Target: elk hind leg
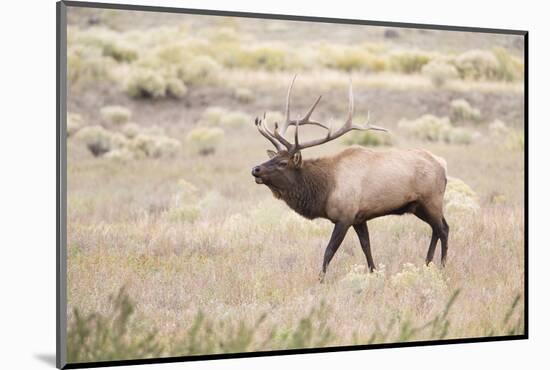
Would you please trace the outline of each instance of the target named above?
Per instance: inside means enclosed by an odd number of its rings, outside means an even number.
[[[441,262],[442,266],[445,266],[448,247],[448,241],[449,227],[445,217],[442,217],[442,227],[440,236],[441,244]]]
[[[414,214],[419,218],[425,222],[429,224],[432,229],[432,234],[426,258],[426,265],[432,262],[434,255],[436,246],[438,240],[442,239],[442,258],[446,252],[447,242],[445,230],[446,220],[444,223],[444,218],[434,212],[430,212],[429,208],[423,205],[420,205],[415,209]],[[445,246],[443,246],[443,238],[445,238]],[[447,231],[448,233],[448,226]]]
[[[354,225],[354,228],[359,238],[360,243],[363,251],[366,257],[368,266],[370,273],[376,269],[371,252],[369,236],[368,227],[366,222],[358,224]]]

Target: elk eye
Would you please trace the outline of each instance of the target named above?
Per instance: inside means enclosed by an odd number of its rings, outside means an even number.
[[[278,167],[287,167],[288,163],[288,161],[281,161],[278,163]]]

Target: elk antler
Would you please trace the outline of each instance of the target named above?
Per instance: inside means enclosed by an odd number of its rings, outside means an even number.
[[[265,137],[280,151],[286,149],[289,153],[294,153],[303,149],[323,144],[339,137],[352,130],[370,130],[389,131],[384,128],[369,124],[370,112],[367,115],[367,122],[363,125],[358,125],[353,123],[354,102],[351,79],[349,89],[349,101],[348,116],[343,126],[334,133],[332,125],[329,127],[319,122],[310,120],[311,115],[322,97],[320,95],[301,119],[290,119],[290,99],[292,88],[296,77],[295,75],[288,89],[285,112],[286,120],[282,125],[279,133],[278,123],[275,123],[275,129],[273,133],[269,131],[265,123],[266,119],[265,112],[263,120],[256,118],[255,124],[261,134]],[[324,128],[328,131],[325,137],[313,140],[300,144],[298,138],[298,127],[307,124],[316,125]],[[293,125],[296,127],[294,137],[294,145],[283,137],[289,125]]]
[[[348,132],[354,130],[358,130],[362,131],[369,130],[375,130],[387,132],[389,131],[387,129],[369,124],[370,116],[370,112],[367,112],[367,120],[364,125],[360,125],[353,123],[354,104],[354,100],[351,80],[350,79],[349,94],[349,101],[348,116],[343,126],[335,132],[333,132],[332,124],[328,130],[326,137],[309,141],[302,144],[299,144],[296,138],[295,143],[293,150],[295,151],[323,144],[338,138]],[[297,138],[297,135],[294,136]]]

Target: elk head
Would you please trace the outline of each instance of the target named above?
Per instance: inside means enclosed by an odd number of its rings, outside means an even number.
[[[252,173],[257,183],[267,185],[278,199],[284,191],[292,187],[302,167],[302,161],[301,150],[307,148],[319,145],[334,140],[352,130],[374,130],[387,131],[386,129],[368,124],[368,117],[366,125],[357,125],[352,122],[354,108],[352,86],[350,81],[348,116],[343,126],[334,132],[332,127],[310,119],[311,115],[321,99],[321,95],[317,98],[305,115],[299,119],[290,119],[290,101],[292,89],[296,76],[294,76],[287,93],[285,116],[285,120],[279,128],[279,123],[275,122],[274,132],[267,127],[265,112],[262,119],[256,117],[255,124],[260,134],[272,143],[277,151],[268,150],[269,160],[253,168]],[[303,143],[299,141],[299,126],[312,125],[321,127],[327,130],[326,136]],[[289,142],[284,136],[289,126],[295,126],[293,143]]]

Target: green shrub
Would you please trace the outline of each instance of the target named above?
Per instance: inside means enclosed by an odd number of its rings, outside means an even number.
[[[111,81],[113,78],[112,72],[116,63],[112,58],[104,56],[99,48],[80,45],[69,46],[67,50],[67,76],[69,85],[84,85],[101,81]]]
[[[465,128],[459,127],[453,127],[449,130],[443,134],[443,141],[453,144],[465,144],[463,145],[471,144],[474,140],[475,136],[476,135],[469,130]]]
[[[448,117],[437,117],[430,114],[426,114],[415,120],[409,120],[403,119],[398,123],[398,127],[403,129],[418,139],[428,141],[442,141],[452,128]]]
[[[222,140],[224,136],[224,132],[222,129],[218,128],[198,127],[189,132],[186,137],[186,142],[197,152],[202,155],[207,155],[211,154],[215,152],[216,148]]]
[[[140,328],[140,321],[136,320],[134,315],[135,309],[134,303],[122,288],[116,296],[110,298],[112,311],[106,315],[95,313],[84,315],[75,307],[73,311],[73,316],[68,325],[67,336],[67,361],[73,363],[120,360],[129,359],[152,358],[161,356],[164,352],[163,348],[159,341],[155,330],[148,331]]]
[[[219,126],[226,127],[230,128],[241,127],[248,124],[252,122],[252,118],[247,114],[243,112],[239,111],[230,111],[222,107],[210,107],[205,110],[201,116],[199,123],[204,126]]]
[[[346,136],[344,142],[348,145],[374,146],[388,146],[392,145],[391,138],[389,134],[380,132],[366,131],[355,131]]]
[[[203,111],[200,121],[201,124],[209,126],[219,126],[223,116],[229,112],[225,108],[219,107],[213,106],[215,107],[209,107]]]
[[[499,73],[499,63],[494,54],[489,51],[481,50],[470,50],[458,56],[455,60],[455,64],[461,78],[466,79],[480,80],[484,79],[489,80],[497,78]]]
[[[138,55],[137,50],[122,38],[120,33],[101,27],[94,27],[84,30],[73,29],[75,34],[69,39],[76,44],[91,46],[99,48],[104,56],[111,57],[118,62],[131,62],[137,59]]]
[[[292,64],[289,50],[283,44],[261,44],[256,46],[252,46],[241,50],[235,57],[235,67],[254,69],[264,69],[270,71],[280,71],[289,69]]]
[[[181,150],[181,144],[178,140],[162,135],[153,135],[141,132],[128,142],[127,146],[135,155],[138,158],[148,157],[155,158],[167,157],[168,158],[173,157]]]
[[[479,204],[477,194],[463,181],[457,178],[449,177],[444,196],[444,203],[446,212],[453,213],[459,213],[464,212],[468,213],[477,212],[479,209]]]
[[[177,78],[170,78],[166,79],[166,91],[168,95],[176,98],[180,98],[186,95],[188,90],[184,82]]]
[[[135,67],[130,72],[126,84],[125,90],[131,97],[142,98],[161,98],[166,96],[167,92],[167,84],[166,80],[162,74],[152,69],[143,67]]]
[[[134,152],[129,149],[125,147],[123,147],[123,148],[111,150],[104,155],[105,158],[115,161],[122,162],[127,162],[137,158]]]
[[[100,113],[104,121],[110,124],[121,125],[128,122],[132,115],[131,111],[127,108],[121,106],[115,105],[107,106],[101,108]]]
[[[448,117],[437,117],[430,114],[426,114],[414,120],[409,120],[403,119],[398,123],[398,127],[404,130],[409,134],[416,138],[424,141],[441,142],[445,142],[455,144],[470,144],[474,138],[474,134],[470,131],[468,129],[452,126]]]
[[[498,67],[496,77],[501,80],[510,81],[514,81],[523,78],[524,74],[523,61],[520,59],[509,54],[505,49],[501,47],[493,48],[493,52],[498,62]]]
[[[466,100],[462,99],[456,99],[451,102],[451,120],[453,123],[460,122],[479,122],[481,115],[479,109],[472,107]]]
[[[81,129],[75,134],[75,138],[80,141],[83,142],[90,151],[94,156],[101,156],[111,150],[114,146],[113,138],[112,134],[101,126],[95,125],[93,126],[87,126]]]
[[[391,277],[390,283],[397,292],[416,292],[422,292],[423,299],[430,300],[443,296],[447,294],[447,280],[441,270],[433,265],[418,267],[411,263],[405,263],[402,270]]]
[[[408,51],[396,51],[390,54],[390,63],[391,69],[398,72],[410,74],[413,73],[417,73],[421,71],[424,65],[430,62],[432,56],[425,52],[414,50],[410,50]]]
[[[209,56],[199,55],[188,60],[179,68],[177,77],[182,80],[186,84],[195,86],[204,85],[209,85],[217,82],[220,77],[221,71],[221,65]]]
[[[252,118],[247,114],[243,112],[239,111],[230,111],[222,115],[220,119],[220,125],[231,128],[240,127],[250,124],[252,122]]]
[[[321,48],[322,58],[322,63],[327,67],[348,72],[358,70],[363,70],[379,72],[387,69],[387,63],[385,58],[375,54],[364,48],[359,47],[337,46],[325,46]]]
[[[443,86],[450,80],[456,79],[458,76],[458,72],[456,68],[452,65],[443,61],[439,60],[433,60],[423,66],[421,70],[422,74],[430,78],[434,86],[439,87]]]
[[[129,122],[131,123],[127,123],[122,127],[121,131],[127,138],[131,139],[135,137],[139,134],[140,131],[140,127],[135,123],[133,123]]]

